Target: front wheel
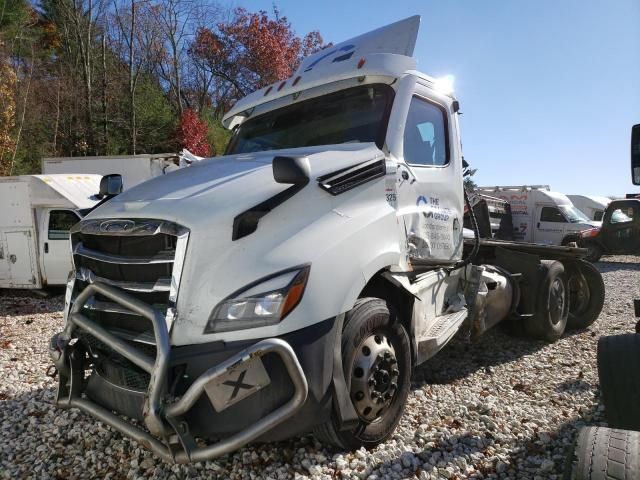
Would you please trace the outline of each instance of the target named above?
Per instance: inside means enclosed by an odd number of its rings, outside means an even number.
[[[393,306],[382,299],[374,298],[364,298],[358,300],[352,309],[346,314],[342,337],[342,356],[344,373],[349,394],[359,420],[355,428],[348,430],[340,430],[334,418],[314,429],[314,433],[320,441],[353,451],[361,447],[371,448],[387,440],[393,433],[402,415],[409,391],[412,366],[410,341],[406,330],[401,323]]]

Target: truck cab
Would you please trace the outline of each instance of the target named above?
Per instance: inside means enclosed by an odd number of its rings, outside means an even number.
[[[589,257],[592,261],[596,261],[603,255],[617,254],[622,255],[640,255],[640,199],[622,199],[612,201],[608,206],[605,211],[601,227],[588,230],[581,232],[579,243],[590,251]]]
[[[459,104],[448,83],[418,72],[412,55],[420,17],[411,17],[321,51],[305,59],[292,77],[262,88],[236,103],[222,121],[233,133],[226,154],[142,183],[101,205],[71,230],[74,272],[67,289],[64,330],[51,339],[50,356],[59,376],[57,404],[62,408],[77,408],[139,441],[168,461],[183,463],[214,459],[254,440],[276,440],[311,431],[322,440],[346,449],[373,447],[391,436],[406,404],[414,366],[429,360],[461,330],[472,339],[508,317],[520,323],[532,337],[556,341],[567,327],[586,327],[598,317],[604,292],[581,296],[583,303],[570,303],[570,292],[603,284],[598,272],[581,259],[582,249],[537,247],[536,255],[521,252],[520,244],[481,245],[473,213],[470,221],[476,234],[469,245],[463,239],[464,192],[462,155],[458,121]],[[123,417],[139,420],[138,427]]]

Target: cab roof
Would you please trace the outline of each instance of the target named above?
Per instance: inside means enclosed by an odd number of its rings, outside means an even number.
[[[416,68],[416,61],[412,58],[420,23],[420,16],[416,15],[369,32],[320,51],[305,58],[292,77],[265,87],[250,94],[239,100],[223,118],[223,126],[231,128],[246,116],[246,112],[261,104],[321,85],[357,77],[376,76],[388,77],[393,80]]]

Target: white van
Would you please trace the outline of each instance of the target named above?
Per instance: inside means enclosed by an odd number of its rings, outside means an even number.
[[[0,288],[16,288],[37,289],[53,285],[65,285],[72,267],[71,252],[69,246],[69,230],[84,216],[83,214],[97,203],[101,175],[31,175],[0,178],[0,261]]]
[[[564,245],[578,240],[578,232],[596,227],[600,227],[601,223],[591,220],[575,206],[567,196],[561,193],[551,191],[548,185],[537,185],[525,186],[509,186],[479,187],[474,191],[503,199],[510,203],[514,229],[514,237],[515,241],[553,245]]]
[[[568,195],[568,197],[574,205],[590,219],[596,221],[602,221],[605,209],[611,201],[610,198],[601,196],[581,195]]]

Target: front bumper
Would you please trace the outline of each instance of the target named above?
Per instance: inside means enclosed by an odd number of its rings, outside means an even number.
[[[167,461],[182,463],[204,461],[229,453],[258,438],[300,411],[305,404],[309,389],[306,377],[298,359],[289,343],[279,338],[266,339],[250,345],[206,370],[195,378],[177,400],[170,397],[168,384],[171,350],[165,318],[148,305],[116,288],[99,283],[93,283],[85,288],[77,297],[69,314],[64,331],[52,338],[50,353],[59,374],[57,405],[63,408],[77,407],[137,441]],[[248,363],[258,358],[276,355],[288,377],[287,381],[291,386],[289,398],[269,412],[227,437],[214,443],[197,445],[191,428],[198,417],[190,416],[196,405],[204,403],[205,388],[223,376],[244,371]],[[147,391],[142,396],[142,419],[146,430],[112,412],[113,406],[106,408],[85,395],[87,380],[85,374],[87,355],[78,342],[70,344],[77,330],[90,335],[150,375]],[[146,318],[152,323],[155,337],[156,354],[155,359],[121,339],[81,313],[85,304],[96,293]]]

